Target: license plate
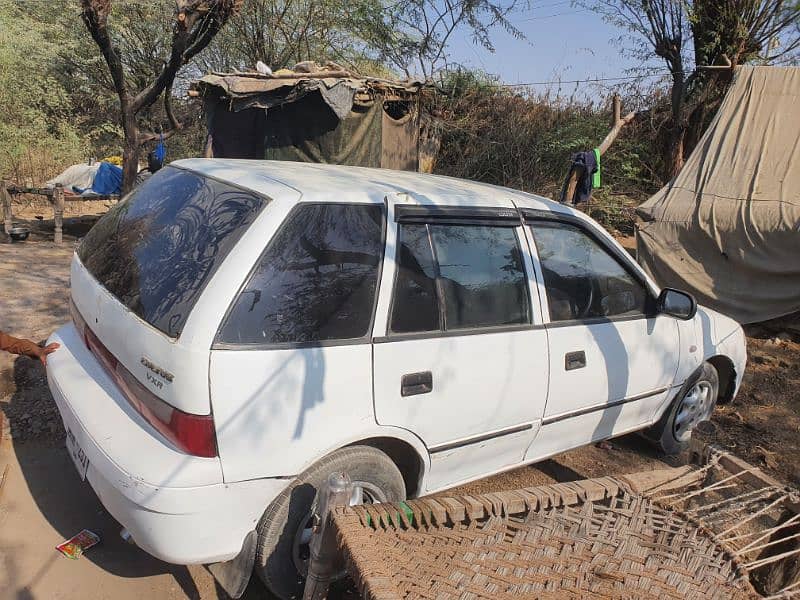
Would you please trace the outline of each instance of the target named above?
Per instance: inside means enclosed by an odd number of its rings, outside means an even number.
[[[85,481],[89,464],[89,460],[83,450],[78,443],[74,435],[68,427],[67,429],[66,434],[66,448],[76,467],[80,476],[81,480]]]

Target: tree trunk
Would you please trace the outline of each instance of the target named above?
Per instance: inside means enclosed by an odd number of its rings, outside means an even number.
[[[123,152],[123,170],[122,195],[125,195],[133,189],[138,171],[140,146],[139,137],[139,131],[136,122],[136,115],[128,108],[123,110],[122,121],[125,141]]]
[[[686,87],[684,73],[676,72],[673,76],[673,83],[671,91],[671,116],[663,158],[665,167],[665,176],[670,180],[676,176],[683,166],[684,141],[686,130],[684,114]]]
[[[684,162],[684,140],[686,131],[682,124],[676,124],[669,130],[665,159],[665,164],[667,177],[671,180],[679,173],[683,166]]]

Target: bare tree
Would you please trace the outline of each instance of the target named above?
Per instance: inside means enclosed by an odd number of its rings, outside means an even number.
[[[447,67],[447,48],[453,34],[460,29],[470,31],[472,41],[491,51],[495,50],[491,41],[491,30],[499,27],[516,38],[523,39],[524,35],[510,20],[511,15],[524,4],[524,0],[495,1],[491,0],[397,0],[388,4],[384,11],[384,16],[380,24],[374,27],[368,43],[377,49],[381,58],[409,75],[419,75],[429,79],[437,72]]]
[[[795,0],[595,0],[582,4],[602,14],[606,20],[630,31],[634,36],[634,45],[628,49],[636,57],[645,60],[655,55],[667,66],[671,82],[670,115],[666,128],[665,161],[668,176],[672,177],[682,168],[688,135],[692,134],[695,141],[713,113],[729,82],[734,67],[751,61],[769,64],[796,59],[800,44],[800,4]],[[708,69],[715,65],[730,65],[727,69]]]
[[[173,112],[171,103],[172,89],[179,69],[191,60],[206,47],[234,13],[238,10],[241,0],[176,0],[173,17],[171,46],[160,70],[154,74],[151,81],[142,87],[131,85],[130,70],[126,71],[118,48],[113,42],[108,23],[112,8],[112,0],[80,0],[81,16],[88,31],[102,53],[120,103],[120,118],[125,140],[123,152],[123,192],[129,191],[133,186],[137,172],[140,150],[143,144],[157,140],[162,133],[166,138],[182,128]],[[145,131],[140,127],[138,118],[141,112],[155,103],[162,95],[166,114],[171,128],[164,132]]]
[[[257,61],[261,61],[275,69],[292,66],[296,63],[307,60],[332,60],[349,66],[369,60],[369,51],[359,41],[359,33],[381,18],[382,6],[380,0],[352,0],[347,3],[336,0],[244,0],[241,9],[198,62],[201,70],[253,69]]]
[[[233,68],[252,68],[259,59],[274,68],[289,66],[304,60],[332,60],[357,70],[362,65],[372,71],[399,71],[405,74],[428,78],[447,65],[447,47],[455,32],[461,30],[469,33],[475,43],[493,51],[490,34],[494,28],[500,28],[521,39],[523,35],[511,22],[511,15],[529,0],[351,0],[346,3],[336,0],[244,0],[242,9],[215,41],[209,53],[204,54],[200,67]]]

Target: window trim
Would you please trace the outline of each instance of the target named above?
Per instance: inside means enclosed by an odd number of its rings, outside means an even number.
[[[648,305],[645,312],[632,315],[623,315],[605,316],[553,321],[550,314],[549,297],[546,318],[545,324],[548,328],[565,327],[575,325],[589,325],[646,319],[653,319],[658,316],[655,306],[656,296],[648,281],[632,266],[630,257],[615,247],[611,245],[589,224],[577,217],[566,213],[559,213],[543,211],[532,209],[521,209],[524,224],[529,230],[538,256],[539,252],[535,224],[538,221],[554,222],[574,227],[585,234],[610,255],[645,291]],[[547,291],[547,284],[542,271],[541,275],[543,288]]]
[[[415,332],[394,332],[391,328],[396,296],[395,292],[399,277],[399,253],[395,253],[395,270],[388,311],[385,335],[373,337],[373,343],[443,337],[454,337],[462,335],[475,335],[483,333],[492,333],[542,328],[534,323],[533,306],[528,275],[524,259],[525,251],[529,252],[527,245],[523,246],[518,227],[524,227],[521,220],[514,222],[513,226],[516,244],[523,260],[521,271],[524,279],[528,322],[503,325],[490,325],[448,329],[446,321],[446,301],[441,285],[441,276],[438,256],[429,225],[463,226],[468,225],[509,228],[510,219],[504,221],[505,225],[497,225],[481,217],[465,218],[464,222],[454,223],[447,219],[440,221],[434,218],[433,222],[402,221],[396,217],[398,243],[400,238],[400,227],[404,225],[425,225],[428,241],[430,245],[436,277],[436,287],[440,324],[440,328],[436,330]],[[463,211],[473,210],[459,207]],[[522,239],[526,235],[523,228]],[[519,213],[515,211],[519,218]]]
[[[218,326],[210,350],[238,351],[296,349],[367,344],[371,342],[372,334],[376,318],[381,280],[386,251],[387,223],[387,207],[385,202],[326,202],[316,201],[308,202],[298,201],[285,216],[279,226],[253,264],[243,282],[239,287]],[[376,281],[370,320],[365,334],[357,338],[346,338],[331,340],[323,340],[296,342],[262,342],[257,343],[225,342],[219,340],[223,327],[231,313],[238,298],[253,278],[260,263],[265,254],[270,251],[289,221],[296,213],[309,206],[352,206],[379,207],[381,212],[381,228],[380,251],[376,276]]]
[[[420,205],[395,205],[395,222],[402,224],[437,224],[460,225],[481,224],[502,227],[516,227],[522,225],[522,217],[516,207],[480,207],[458,206]]]

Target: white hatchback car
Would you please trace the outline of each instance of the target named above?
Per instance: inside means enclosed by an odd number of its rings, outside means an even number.
[[[444,177],[382,170],[284,162],[191,159],[162,169],[99,220],[77,249],[71,268],[72,321],[50,337],[63,348],[48,359],[48,379],[67,431],[67,445],[80,474],[141,548],[165,561],[182,564],[248,560],[273,592],[286,599],[298,594],[306,566],[314,492],[333,470],[346,470],[357,484],[353,502],[395,501],[432,492],[543,459],[566,450],[640,429],[670,453],[684,448],[696,423],[709,417],[717,401],[730,401],[738,390],[746,360],[744,335],[737,322],[697,305],[688,293],[658,288],[602,228],[576,210],[527,193]]]

